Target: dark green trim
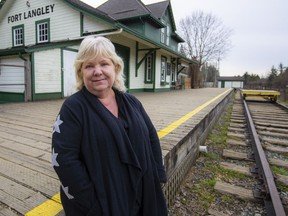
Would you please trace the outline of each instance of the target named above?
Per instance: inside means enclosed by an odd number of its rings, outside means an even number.
[[[161,54],[160,63],[160,84],[161,86],[165,86],[166,85],[166,81],[167,69],[167,57],[162,55]],[[161,78],[162,70],[162,58],[165,59],[165,69],[164,78],[164,82]]]
[[[129,93],[133,93],[144,92],[144,88],[141,88],[137,89],[129,89]]]
[[[145,60],[145,64],[144,75],[144,83],[147,84],[152,84],[154,80],[153,81],[154,75],[154,70],[153,72],[155,62],[154,61],[154,53],[156,52],[154,52],[150,54],[151,56],[151,77],[150,81],[148,80],[147,79],[147,59],[149,56],[149,54]]]
[[[60,92],[57,92],[53,93],[38,93],[34,95],[34,101],[43,100],[59,99],[63,98],[62,97],[62,93]]]
[[[50,18],[46,18],[48,19],[37,20],[35,23],[35,28],[36,40],[36,44],[47,43],[49,43],[51,38],[50,35],[51,30],[50,27]],[[38,36],[37,25],[39,24],[46,23],[47,21],[48,27],[48,41],[44,42],[39,42],[38,40]]]
[[[145,54],[145,56],[140,60],[139,64],[137,61],[137,67],[136,65],[137,70],[138,70],[144,60],[146,60],[147,56],[152,53],[156,50],[160,49],[158,48],[154,48],[150,49],[144,49],[149,51]],[[142,51],[138,49],[138,50],[135,51],[137,52]]]
[[[100,34],[113,32],[119,30],[118,28],[111,28],[113,29],[108,29],[104,30],[91,32],[85,33],[83,33],[83,36],[87,36],[96,34]]]
[[[130,51],[130,47],[129,47],[116,43],[113,42],[114,45],[117,53],[122,59],[124,64],[124,72],[123,70],[125,77],[125,85],[128,91],[130,87],[130,58],[131,60]]]
[[[154,92],[166,92],[171,90],[170,87],[168,88],[159,88],[154,90]]]
[[[24,93],[20,93],[8,92],[4,92],[0,91],[0,103],[11,102],[23,102],[25,101],[25,97]]]
[[[83,36],[84,28],[84,16],[82,12],[80,12],[80,36]]]
[[[15,55],[22,54],[26,53],[25,47],[20,46],[18,47],[14,47],[10,49],[1,50],[0,53],[0,57],[3,56]]]
[[[32,93],[31,97],[32,101],[34,101],[35,95],[35,66],[34,53],[32,53],[31,56],[31,95]]]
[[[62,47],[61,49],[69,51],[78,52],[78,49],[71,48],[67,47]]]
[[[17,47],[25,46],[25,37],[24,24],[20,24],[22,25],[13,26],[12,29],[12,46],[15,47],[14,40],[14,30],[17,29],[22,28],[23,34],[23,44],[21,45],[16,45],[16,47]]]
[[[45,44],[43,43],[44,44],[39,44],[32,47],[29,47],[27,50],[26,48],[26,52],[32,52],[30,53],[37,51],[42,51],[52,49],[59,48],[63,48],[63,47],[75,45],[80,43],[80,39],[78,40],[57,42],[53,43],[55,42]]]

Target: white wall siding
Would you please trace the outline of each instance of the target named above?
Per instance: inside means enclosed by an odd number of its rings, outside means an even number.
[[[45,19],[50,18],[50,41],[61,40],[78,37],[80,36],[80,13],[72,8],[63,1],[55,0],[40,1],[38,0],[30,0],[30,7],[26,6],[26,1],[18,0],[13,3],[8,13],[3,16],[0,22],[0,33],[1,37],[0,44],[0,49],[12,47],[12,27],[24,24],[25,45],[30,45],[36,43],[36,38],[35,25],[36,21]],[[48,13],[37,16],[24,19],[27,15],[28,11],[39,8],[45,7],[50,5],[54,5],[53,10],[50,7],[50,12]],[[10,21],[8,24],[8,17],[14,16],[17,14],[21,14],[21,20],[18,15],[18,21]],[[26,13],[26,16],[23,14]]]
[[[22,66],[24,67],[0,66],[0,91],[4,92],[23,93],[25,89],[24,82],[25,84],[24,71],[25,71],[24,66],[24,61],[17,56],[14,56],[10,57],[1,57],[0,60],[0,64],[15,65]],[[8,86],[7,85],[7,84],[13,84]],[[5,86],[2,85],[5,84]]]
[[[89,15],[84,15],[83,22],[83,30],[84,34],[86,32],[91,32],[100,31],[104,30],[111,29],[111,26],[100,22],[100,20],[93,17],[87,16]]]
[[[44,51],[34,53],[34,62],[35,88],[35,93],[48,93],[61,92],[61,50],[59,49],[54,49],[50,50]]]

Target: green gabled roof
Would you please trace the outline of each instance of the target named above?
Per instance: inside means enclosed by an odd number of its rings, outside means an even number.
[[[176,27],[174,18],[171,4],[169,0],[164,1],[160,2],[159,2],[147,5],[146,6],[157,19],[161,19],[164,15],[166,11],[167,9],[171,17],[170,18],[171,22],[173,31],[176,31]]]

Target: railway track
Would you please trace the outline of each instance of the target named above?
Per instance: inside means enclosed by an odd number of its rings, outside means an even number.
[[[264,102],[250,101],[243,101],[239,92],[235,99],[227,135],[227,145],[223,151],[222,157],[225,159],[219,164],[225,169],[231,170],[252,177],[251,180],[245,182],[237,181],[226,182],[226,181],[217,180],[214,187],[215,190],[223,194],[228,194],[241,199],[259,204],[263,204],[263,209],[260,215],[279,216],[286,215],[288,207],[288,177],[288,109],[277,104]],[[221,215],[221,211],[213,215]]]
[[[250,111],[250,118],[255,126],[254,133],[258,133],[258,142],[254,137],[246,117],[244,103],[238,91],[235,96],[233,103],[229,104],[227,109],[220,118],[218,122],[209,135],[205,143],[209,151],[200,153],[195,163],[182,183],[174,203],[170,208],[170,215],[221,216],[260,216],[287,215],[288,199],[288,168],[287,164],[288,160],[288,141],[287,137],[288,131],[288,112],[286,108],[281,108],[274,103],[249,101],[247,97],[246,106]],[[267,162],[263,169],[261,164],[258,163],[257,148],[253,147],[256,142],[263,148],[262,152]],[[264,179],[268,176],[268,180]]]

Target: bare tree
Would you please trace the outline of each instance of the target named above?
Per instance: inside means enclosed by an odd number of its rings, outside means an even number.
[[[196,59],[198,62],[198,73],[202,65],[209,61],[215,61],[219,62],[231,48],[231,43],[230,38],[232,34],[232,30],[224,25],[220,19],[210,13],[207,14],[201,11],[196,11],[189,16],[181,20],[179,28],[181,35],[186,42],[183,44],[183,48],[185,51],[188,57]]]

